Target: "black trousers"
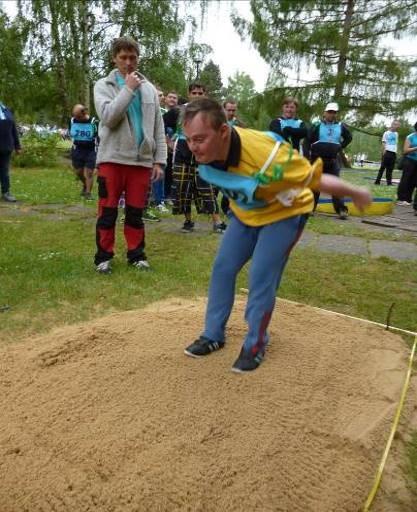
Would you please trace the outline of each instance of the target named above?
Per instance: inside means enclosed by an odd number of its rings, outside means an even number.
[[[397,196],[399,201],[405,201],[411,203],[412,201],[412,195],[415,188],[417,190],[417,161],[409,158],[404,158],[403,170],[399,185],[398,184]],[[415,200],[414,209],[417,209],[417,191],[414,199]]]
[[[10,180],[9,173],[11,156],[11,152],[7,152],[5,153],[0,153],[0,175],[1,193],[4,194],[8,193],[10,189]]]
[[[380,184],[381,178],[386,170],[386,175],[387,185],[392,185],[392,175],[395,164],[396,158],[396,153],[391,151],[385,151],[383,155],[380,168],[376,179],[374,184]]]
[[[322,157],[323,163],[323,174],[330,174],[339,177],[340,173],[340,166],[338,158],[334,158],[330,159]],[[332,196],[333,207],[336,213],[339,214],[342,212],[347,212],[348,210],[344,202],[343,198]],[[314,192],[314,210],[316,209],[320,195],[320,192]]]

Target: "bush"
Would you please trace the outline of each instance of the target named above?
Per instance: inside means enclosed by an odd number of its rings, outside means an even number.
[[[54,167],[57,163],[60,152],[58,145],[61,140],[61,136],[58,134],[39,134],[34,131],[30,131],[22,137],[22,151],[20,155],[14,154],[13,159],[13,164],[18,167]]]

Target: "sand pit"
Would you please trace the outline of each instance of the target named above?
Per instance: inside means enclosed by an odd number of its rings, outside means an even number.
[[[227,347],[202,361],[184,357],[182,348],[198,334],[203,321],[204,301],[171,300],[137,311],[112,315],[96,321],[53,331],[47,335],[1,350],[0,355],[0,512],[58,512],[209,511],[356,512],[364,505],[388,435],[407,365],[407,349],[400,337],[377,328],[323,313],[304,306],[281,303],[270,327],[272,341],[265,363],[251,375],[235,375],[230,370],[245,331],[243,299],[237,302],[230,324]],[[390,512],[396,507],[387,508],[383,488],[374,510]],[[400,511],[413,510],[403,502]]]

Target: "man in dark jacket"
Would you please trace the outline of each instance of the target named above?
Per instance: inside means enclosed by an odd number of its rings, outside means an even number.
[[[340,165],[339,160],[341,152],[352,140],[352,136],[345,124],[337,121],[337,115],[339,108],[337,103],[331,102],[326,106],[322,120],[318,123],[314,124],[308,136],[311,149],[311,161],[313,162],[318,158],[323,159],[323,173],[331,174],[338,177],[340,173]],[[332,197],[333,206],[340,219],[345,220],[348,216],[348,210],[344,203],[343,198],[336,197]],[[320,193],[315,191],[315,207],[317,205]]]
[[[12,202],[16,202],[16,198],[10,193],[10,179],[9,175],[10,171],[10,163],[12,152],[20,153],[21,148],[17,128],[11,111],[0,102],[0,173],[1,197],[3,201]]]
[[[282,104],[282,115],[271,121],[269,128],[269,130],[274,132],[280,135],[298,151],[300,150],[300,142],[307,134],[307,129],[305,123],[296,117],[297,111],[299,105],[298,100],[292,97],[285,97]]]

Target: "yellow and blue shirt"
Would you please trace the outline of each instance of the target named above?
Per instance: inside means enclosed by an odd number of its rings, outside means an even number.
[[[231,133],[231,143],[227,160],[223,163],[213,162],[209,165],[199,165],[199,175],[205,180],[219,188],[230,198],[230,208],[239,220],[250,226],[262,226],[297,215],[309,213],[313,210],[314,202],[312,191],[318,188],[322,172],[322,163],[319,159],[312,165],[278,135],[272,132],[263,132],[235,127]]]

